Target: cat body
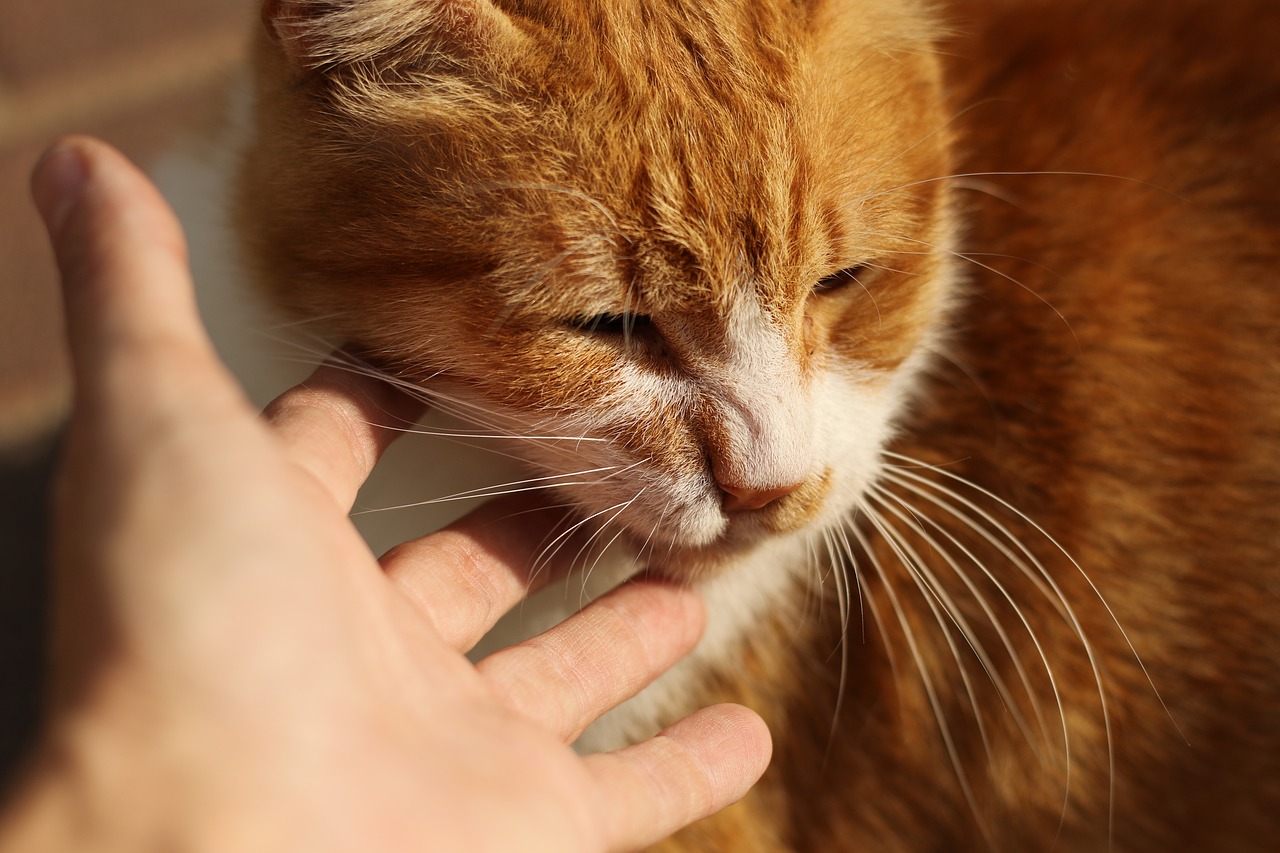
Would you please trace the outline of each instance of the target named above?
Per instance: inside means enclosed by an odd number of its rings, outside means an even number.
[[[320,318],[382,369],[492,429],[528,436],[521,453],[576,509],[575,519],[642,567],[704,588],[710,633],[696,654],[594,733],[603,746],[640,736],[710,701],[739,701],[763,713],[775,736],[775,763],[746,801],[666,842],[665,850],[1264,849],[1280,827],[1280,125],[1279,15],[1265,3],[961,2],[944,7],[862,0],[664,2],[281,0],[264,5],[269,34],[258,46],[258,130],[243,167],[240,219],[266,291],[299,316]]]

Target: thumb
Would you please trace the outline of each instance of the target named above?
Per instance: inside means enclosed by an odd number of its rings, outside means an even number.
[[[32,194],[48,229],[61,275],[68,338],[80,406],[144,397],[155,382],[180,384],[194,400],[213,389],[224,402],[232,385],[215,354],[200,320],[188,265],[185,237],[173,212],[150,181],[122,155],[104,143],[88,138],[70,137],[51,147],[32,175]]]

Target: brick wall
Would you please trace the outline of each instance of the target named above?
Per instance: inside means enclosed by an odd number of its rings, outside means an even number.
[[[57,422],[64,410],[68,389],[66,363],[60,338],[59,307],[50,257],[27,197],[27,176],[40,151],[58,134],[84,131],[108,139],[144,165],[184,130],[214,114],[226,75],[238,65],[256,17],[257,0],[3,0],[0,4],[0,260],[0,456],[30,442]]]

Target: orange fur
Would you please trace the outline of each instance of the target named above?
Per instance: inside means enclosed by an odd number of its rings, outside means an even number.
[[[1279,16],[1262,0],[1220,5],[1099,0],[956,0],[944,9],[886,0],[367,0],[276,0],[258,48],[259,126],[242,175],[240,222],[265,286],[281,304],[330,326],[395,375],[484,401],[505,429],[557,428],[607,440],[637,472],[579,500],[583,513],[633,497],[616,523],[655,569],[692,580],[729,574],[771,537],[807,537],[832,560],[792,567],[799,580],[722,660],[709,662],[681,702],[743,701],[765,714],[777,740],[775,766],[743,804],[669,841],[664,850],[1038,850],[1267,849],[1280,829],[1280,233]],[[867,483],[822,460],[824,436],[880,429],[881,466]],[[804,608],[805,583],[856,559],[858,590],[844,590],[852,621]],[[692,517],[704,494],[739,482],[759,491],[796,487],[758,511]],[[821,402],[836,384],[850,401],[888,400],[883,424],[831,418]],[[638,324],[626,340],[583,329],[583,319],[624,316]],[[531,447],[544,468],[575,464]],[[743,351],[743,328],[762,343]],[[751,384],[756,367],[777,376]]]

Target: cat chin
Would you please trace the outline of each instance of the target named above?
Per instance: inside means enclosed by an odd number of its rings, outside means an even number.
[[[640,560],[646,574],[682,583],[700,583],[728,573],[774,549],[782,542],[802,540],[807,537],[820,536],[825,529],[838,525],[852,512],[853,500],[839,502],[827,501],[805,507],[802,514],[795,510],[788,512],[782,507],[777,513],[760,517],[730,517],[723,533],[709,544],[656,546],[650,541],[633,543],[633,550],[644,555]],[[781,524],[783,518],[794,523]]]
[[[645,575],[678,583],[694,583],[708,580],[731,570],[747,555],[760,546],[761,541],[757,541],[753,547],[744,544],[728,545],[717,545],[695,548],[679,549],[675,548],[659,553],[643,563]]]

